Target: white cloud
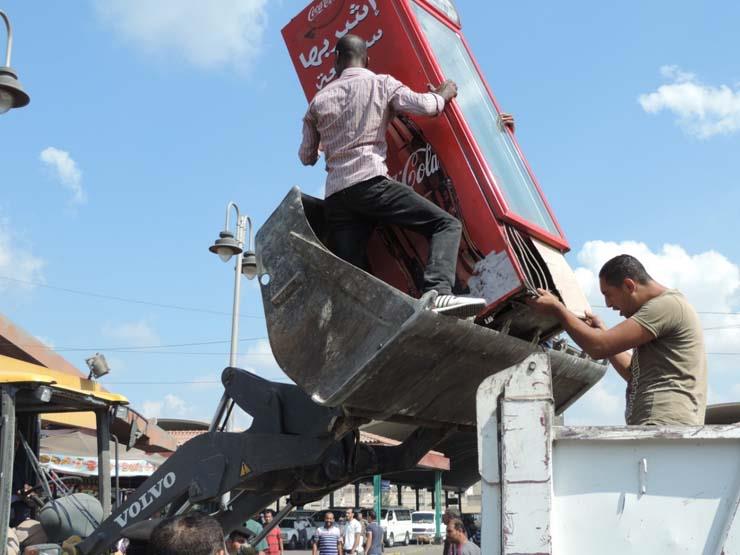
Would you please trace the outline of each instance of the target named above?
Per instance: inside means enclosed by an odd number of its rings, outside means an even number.
[[[699,313],[705,332],[705,341],[708,358],[711,403],[740,399],[740,378],[736,373],[740,360],[740,356],[712,354],[711,353],[740,353],[740,314],[730,314],[740,312],[740,266],[716,251],[707,251],[693,255],[680,246],[667,244],[654,252],[644,243],[632,241],[615,242],[605,241],[588,241],[576,256],[580,265],[575,270],[576,276],[593,306],[604,306],[604,300],[598,288],[598,272],[606,261],[619,254],[629,254],[639,259],[654,279],[666,286],[680,289]],[[575,404],[571,412],[579,423],[612,423],[614,403],[607,395],[619,396],[620,411],[623,407],[623,395],[624,383],[611,368],[603,389],[600,384]],[[620,320],[614,311],[596,309],[611,327]],[[598,410],[602,404],[607,413],[603,414]]]
[[[161,400],[155,401],[151,400],[143,402],[141,408],[142,413],[148,418],[157,417],[165,417],[169,418],[176,417],[183,417],[189,415],[191,411],[187,404],[183,399],[172,394],[168,394]]]
[[[694,74],[683,71],[676,66],[663,66],[660,74],[671,82],[663,85],[653,92],[640,95],[638,100],[643,109],[648,113],[656,113],[666,110],[675,113],[679,125],[689,134],[704,139],[720,134],[731,134],[740,130],[740,87],[733,88],[724,84],[717,86],[706,85],[700,82]]]
[[[138,347],[155,346],[160,344],[160,339],[156,331],[144,320],[140,320],[135,322],[126,322],[118,324],[113,324],[107,323],[103,325],[102,334],[107,337],[121,341],[127,346]]]
[[[43,282],[43,276],[42,271],[45,265],[45,261],[31,253],[26,243],[14,232],[10,228],[9,221],[0,218],[0,276],[10,279],[0,279],[0,292],[14,290],[28,290],[34,286],[28,282]]]
[[[593,387],[566,412],[565,421],[566,425],[623,425],[625,402],[624,390],[626,386],[625,381],[613,373],[606,376]]]
[[[617,242],[599,241],[588,241],[578,254],[578,260],[581,265],[576,271],[576,275],[590,300],[597,304],[604,304],[598,289],[598,273],[602,265],[611,258],[623,253],[629,254],[641,261],[653,278],[667,286],[680,289],[699,311],[731,311],[733,299],[740,289],[740,268],[723,255],[715,251],[708,251],[696,254],[689,254],[681,246],[666,244],[657,252],[653,252],[645,243],[630,241]]]
[[[146,52],[169,59],[173,56],[202,69],[230,67],[242,70],[248,67],[260,51],[267,20],[266,10],[267,0],[222,0],[204,3],[200,0],[159,0],[152,2],[145,0],[96,0],[95,4],[99,17],[127,41]]]
[[[40,159],[52,172],[54,176],[71,194],[71,202],[75,204],[80,204],[86,202],[86,195],[82,185],[82,173],[77,164],[67,151],[61,150],[54,147],[46,147],[40,154]]]
[[[250,344],[237,358],[239,367],[253,372],[264,378],[277,381],[285,381],[287,377],[279,366],[272,353],[268,340],[264,339]]]

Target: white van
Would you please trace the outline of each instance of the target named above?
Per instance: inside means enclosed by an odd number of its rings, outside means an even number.
[[[435,511],[416,511],[411,514],[412,524],[412,539],[419,543],[430,543],[434,540],[436,531],[435,526]],[[446,528],[444,524],[440,522],[440,530],[441,538],[444,540],[446,536]]]
[[[411,510],[401,507],[390,507],[381,509],[381,516],[379,523],[384,532],[385,538],[385,543],[387,547],[393,546],[397,543],[409,544],[412,537],[412,527]]]

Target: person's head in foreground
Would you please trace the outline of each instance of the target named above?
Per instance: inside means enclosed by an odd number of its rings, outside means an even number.
[[[368,64],[369,59],[367,51],[366,41],[357,35],[347,34],[338,41],[335,50],[335,67],[336,75],[340,76],[345,69],[355,67],[366,68]]]
[[[327,512],[324,517],[324,521],[326,529],[327,528],[331,528],[334,524],[335,518],[333,513],[331,512]]]
[[[654,296],[653,286],[657,285],[639,260],[627,254],[622,254],[611,259],[603,265],[599,273],[600,288],[605,300],[606,306],[618,312],[622,317],[629,318],[635,314],[645,302]]]
[[[273,510],[269,509],[268,509],[264,511],[264,518],[265,524],[269,524],[273,519],[275,514]]]
[[[446,531],[446,536],[449,541],[454,544],[462,544],[467,541],[467,537],[464,525],[461,519],[457,518],[451,518],[447,524]]]
[[[150,554],[155,555],[225,555],[226,551],[224,540],[223,530],[217,520],[210,516],[199,512],[195,512],[166,519],[159,523],[152,532],[150,539]]]

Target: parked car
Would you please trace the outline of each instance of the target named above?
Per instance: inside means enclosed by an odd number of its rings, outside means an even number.
[[[314,536],[316,531],[316,526],[310,518],[306,517],[294,517],[290,516],[282,520],[279,525],[283,542],[286,549],[303,549],[307,547]]]
[[[434,539],[436,531],[435,524],[435,511],[416,511],[411,513],[412,527],[412,539],[419,543],[431,543]],[[441,538],[445,540],[446,534],[446,527],[440,521],[440,530]]]
[[[382,508],[379,523],[384,532],[386,546],[390,547],[398,543],[409,544],[412,537],[412,525],[411,510],[403,507],[390,507],[386,508]]]

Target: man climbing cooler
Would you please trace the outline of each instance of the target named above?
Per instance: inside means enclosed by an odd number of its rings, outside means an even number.
[[[335,70],[338,77],[315,95],[304,118],[303,135],[299,156],[304,165],[314,165],[318,159],[320,147],[324,152],[327,174],[325,204],[335,255],[367,271],[367,242],[377,223],[396,225],[418,232],[429,239],[429,255],[424,274],[423,291],[437,291],[434,311],[462,317],[473,316],[486,305],[484,299],[452,295],[462,225],[457,219],[407,186],[389,178],[386,163],[386,128],[397,112],[434,117],[440,115],[448,102],[457,95],[457,86],[449,80],[427,93],[416,93],[389,75],[378,75],[367,69],[368,59],[366,42],[358,36],[347,34],[338,41],[335,51]]]

